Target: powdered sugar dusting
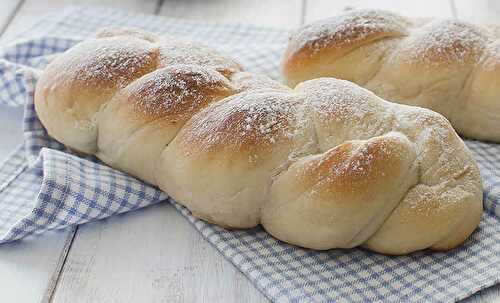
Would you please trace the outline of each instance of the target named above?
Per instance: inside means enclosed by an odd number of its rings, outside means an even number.
[[[306,47],[311,51],[313,55],[324,48],[330,46],[335,46],[335,44],[346,45],[359,41],[363,41],[368,37],[375,34],[382,34],[385,36],[401,36],[407,33],[406,27],[411,23],[404,18],[386,11],[378,10],[355,10],[349,11],[342,15],[311,23],[303,27],[291,37],[288,52],[292,54]]]
[[[496,41],[488,44],[485,51],[485,60],[481,62],[482,64],[483,69],[487,71],[493,71],[500,70],[500,38]]]
[[[177,65],[181,64],[186,65],[199,65],[212,68],[227,76],[234,72],[242,70],[241,66],[234,60],[214,50],[198,44],[176,41],[172,43],[162,43],[160,50],[161,62],[162,66]]]
[[[184,139],[186,143],[195,143],[202,150],[208,150],[217,146],[223,146],[237,148],[257,148],[261,146],[272,146],[281,140],[285,140],[293,136],[293,131],[297,105],[299,100],[289,93],[276,90],[265,90],[263,91],[253,91],[240,93],[232,96],[211,106],[193,118]]]
[[[294,91],[279,87],[274,88],[274,83],[257,77],[231,83],[232,76],[241,69],[235,62],[203,47],[187,44],[172,44],[162,45],[131,37],[100,38],[98,45],[92,42],[75,50],[74,64],[78,73],[68,81],[77,80],[93,87],[102,84],[124,87],[116,96],[124,97],[123,101],[126,106],[133,106],[135,115],[153,118],[160,117],[171,123],[181,122],[175,130],[177,137],[161,153],[160,146],[155,155],[176,152],[173,161],[183,170],[191,164],[189,158],[181,159],[187,154],[197,152],[207,156],[208,160],[196,163],[191,167],[200,168],[214,159],[231,170],[241,161],[232,157],[243,156],[242,160],[256,164],[251,169],[273,171],[264,175],[286,172],[288,164],[307,154],[317,153],[320,159],[333,149],[302,148],[295,158],[289,156],[298,150],[294,144],[319,144],[319,135],[337,137],[338,144],[333,148],[352,147],[345,157],[336,155],[322,162],[327,171],[318,173],[314,184],[326,186],[317,190],[331,191],[351,190],[354,196],[337,195],[341,203],[365,197],[367,192],[380,193],[387,188],[395,188],[400,185],[411,186],[413,182],[392,181],[391,176],[409,177],[404,170],[413,168],[400,168],[397,164],[407,160],[413,162],[413,148],[418,149],[418,157],[414,165],[423,168],[419,182],[473,191],[455,174],[464,167],[474,167],[474,162],[444,119],[428,114],[423,110],[385,102],[371,93],[349,82],[332,79],[318,79],[304,84]],[[380,20],[366,23],[354,13],[353,22],[360,27],[352,32],[338,32],[336,37],[348,39],[358,36],[365,38],[381,29],[397,32],[400,24],[384,15]],[[146,157],[151,171],[160,163],[175,183],[184,179],[156,156]],[[440,203],[454,203],[458,195],[447,191],[438,197]],[[263,180],[255,196],[269,191],[273,180]],[[375,186],[364,192],[365,183],[372,181],[388,183],[382,188]],[[197,190],[188,178],[187,183],[178,187],[187,192]],[[379,218],[384,223],[379,211],[367,215],[367,223]],[[315,126],[316,113],[326,126],[322,129]],[[148,127],[159,127],[156,134],[163,135],[163,125],[151,123]],[[387,117],[394,118],[382,128],[372,121],[382,123]],[[390,132],[396,132],[401,142],[392,141]],[[343,128],[360,130],[344,136]],[[252,182],[254,171],[249,179],[245,179],[245,172],[241,173],[242,180]],[[261,158],[273,159],[260,167]],[[119,119],[129,119],[131,116],[116,114]],[[145,156],[130,156],[131,162]],[[382,137],[373,138],[376,132],[383,132]],[[125,120],[116,127],[132,124]],[[129,144],[124,144],[118,148],[134,148]],[[223,208],[225,202],[239,200],[232,198],[221,202]],[[184,155],[177,152],[176,148],[184,148]],[[237,168],[229,173],[236,176],[239,172]],[[356,191],[351,184],[362,184]],[[396,205],[400,200],[389,196]],[[270,203],[263,194],[263,203]],[[319,212],[324,209],[317,207],[312,209]],[[315,138],[307,141],[306,134]],[[339,181],[326,184],[322,181]],[[194,206],[193,213],[200,211]],[[223,185],[232,186],[229,181]]]
[[[332,167],[332,177],[344,176],[355,177],[357,181],[363,183],[377,181],[376,179],[384,177],[394,172],[394,168],[398,169],[399,165],[394,166],[394,164],[399,162],[403,159],[408,156],[408,147],[404,148],[402,147],[405,143],[405,136],[397,132],[390,132],[381,137],[373,138],[365,142],[357,142],[348,160],[338,166]],[[380,169],[382,162],[384,168]]]
[[[435,191],[440,185],[447,188],[436,194],[441,207],[446,207],[445,204],[461,202],[460,196],[450,199],[450,190],[454,190],[453,186],[462,182],[469,182],[473,184],[478,180],[476,175],[468,173],[462,175],[462,171],[478,171],[474,165],[472,157],[453,130],[449,123],[443,116],[426,109],[386,102],[364,89],[348,81],[329,78],[321,78],[305,82],[297,87],[297,91],[304,94],[308,105],[318,114],[320,123],[324,123],[324,130],[316,130],[322,132],[320,143],[334,136],[334,144],[322,149],[328,152],[330,148],[343,146],[346,141],[367,139],[382,135],[385,139],[390,133],[407,139],[415,153],[415,166],[419,167],[420,177],[419,184],[423,184]],[[355,151],[359,158],[356,157],[341,165],[331,165],[330,176],[364,176],[366,169],[371,169],[372,163],[367,146]],[[379,177],[384,177],[394,159],[405,155],[399,153],[403,150],[393,148],[393,141],[378,141],[375,151],[381,161],[386,161],[384,170],[380,171]],[[415,209],[419,208],[423,202],[419,200],[412,202],[418,204]],[[468,191],[455,191],[462,195]],[[311,165],[322,165],[321,161]]]
[[[151,70],[155,67],[156,63],[157,54],[153,45],[142,40],[129,37],[125,38],[121,37],[111,38],[104,38],[85,43],[79,44],[64,55],[72,56],[71,62],[78,66],[69,70],[75,72],[74,79],[84,84],[93,86],[114,83],[119,87],[123,87],[133,79],[142,75]],[[71,76],[68,81],[74,78]]]
[[[401,43],[401,47],[393,52],[397,57],[400,52],[408,60],[416,62],[423,62],[428,65],[436,65],[442,63],[454,63],[463,64],[470,61],[475,62],[479,59],[483,48],[487,41],[487,37],[480,28],[468,23],[455,20],[441,20],[428,23],[422,27],[416,29],[405,39]]]
[[[369,145],[364,145],[355,152],[360,156],[353,159],[344,166],[344,169],[338,171],[345,173],[347,172],[351,175],[355,175],[361,177],[366,177],[372,168],[374,161],[374,155],[369,149]]]
[[[322,160],[318,162],[318,165],[328,165],[329,173],[325,178],[326,184],[331,183],[331,180],[340,180],[349,176],[355,176],[358,181],[368,177],[373,168],[375,158],[373,152],[370,151],[370,144],[360,144],[359,142],[356,144],[349,145],[352,149],[344,160],[336,165],[329,165],[325,160],[329,158],[322,158]],[[337,157],[338,155],[337,150],[331,150],[330,155]]]
[[[373,99],[374,95],[368,91],[358,86],[351,82],[343,80],[334,80],[327,78],[321,78],[310,82],[306,82],[304,86],[297,89],[304,90],[306,99],[321,119],[334,119],[338,121],[349,121],[361,120],[367,114],[372,112],[369,100]]]
[[[494,42],[499,40],[499,35],[497,27],[484,28],[465,22],[456,20],[408,19],[385,11],[373,10],[353,10],[338,16],[308,24],[292,35],[288,48],[288,53],[292,55],[305,47],[311,56],[326,48],[346,48],[351,44],[357,41],[366,41],[372,35],[376,35],[376,39],[398,37],[400,42],[399,46],[387,55],[387,64],[393,64],[395,60],[404,60],[410,63],[424,63],[430,66],[446,63],[464,64],[471,62],[477,63],[486,46],[493,56],[496,56],[499,52]],[[490,67],[493,61],[489,61]]]
[[[239,92],[250,90],[259,89],[257,90],[266,89],[276,89],[289,90],[289,88],[274,80],[264,75],[260,74],[255,74],[247,72],[237,72],[231,75],[231,80],[234,85]]]
[[[149,117],[162,117],[166,116],[173,118],[171,115],[176,115],[180,117],[190,116],[208,103],[228,95],[232,92],[231,85],[229,81],[219,73],[214,70],[198,66],[188,65],[176,65],[165,68],[159,69],[149,74],[138,80],[129,88],[131,99],[134,103],[136,111],[141,112]]]

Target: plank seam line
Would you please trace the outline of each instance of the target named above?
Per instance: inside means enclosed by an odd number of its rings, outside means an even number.
[[[449,0],[449,2],[451,9],[452,16],[454,19],[458,19],[458,15],[455,2],[454,0]]]
[[[154,14],[157,15],[160,13],[161,9],[164,4],[165,0],[158,0],[156,4],[155,11],[154,9]]]
[[[63,269],[66,265],[67,259],[78,230],[78,226],[75,226],[72,232],[70,232],[66,239],[62,252],[57,265],[52,276],[49,281],[45,294],[41,302],[44,303],[48,303],[53,301],[54,295],[56,291],[57,286],[59,283],[62,273]]]
[[[4,25],[0,25],[3,28],[0,28],[0,37],[2,37],[5,32],[17,14],[25,2],[25,0],[20,0],[17,4],[13,11],[9,15]]]
[[[304,25],[305,23],[306,16],[307,10],[307,0],[302,0],[301,2],[302,8],[301,6],[301,11],[300,26]]]

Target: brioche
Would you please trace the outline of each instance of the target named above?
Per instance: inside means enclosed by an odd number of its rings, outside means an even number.
[[[95,155],[107,164],[157,186],[200,218],[227,228],[251,228],[260,224],[275,237],[289,243],[313,249],[349,248],[359,246],[386,254],[403,254],[427,248],[438,250],[450,249],[463,242],[478,225],[482,211],[482,187],[477,166],[469,151],[444,117],[427,109],[386,102],[367,90],[347,81],[325,78],[304,82],[292,90],[264,76],[245,72],[237,62],[206,47],[168,39],[159,39],[150,34],[129,30],[107,30],[96,38],[82,42],[59,56],[47,66],[36,85],[35,108],[42,123],[50,135],[70,148],[81,152]]]
[[[500,142],[500,31],[494,26],[485,27],[455,20],[409,19],[389,12],[377,10],[353,10],[332,18],[318,21],[304,26],[291,35],[290,40],[282,59],[282,73],[288,84],[293,86],[303,81],[320,77],[333,77],[351,81],[372,91],[383,98],[395,102],[429,108],[444,115],[451,123],[457,132],[467,137],[476,139]]]

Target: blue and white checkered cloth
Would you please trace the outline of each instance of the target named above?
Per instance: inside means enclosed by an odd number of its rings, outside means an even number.
[[[93,9],[76,7],[47,17],[21,36],[25,39],[0,49],[0,105],[25,106],[24,129],[25,143],[0,165],[0,244],[52,229],[58,229],[103,218],[163,201],[170,202],[229,260],[238,268],[270,299],[277,302],[321,302],[338,301],[361,302],[372,301],[395,302],[452,302],[466,297],[482,289],[500,282],[500,145],[466,141],[479,164],[484,182],[484,197],[485,211],[478,229],[465,244],[449,252],[417,252],[407,256],[393,257],[372,253],[361,249],[337,250],[322,252],[298,248],[275,240],[260,228],[242,231],[229,231],[193,218],[188,210],[169,200],[165,194],[127,175],[107,167],[94,158],[81,158],[67,153],[62,145],[49,138],[39,121],[33,108],[34,85],[41,70],[55,54],[60,53],[104,26],[134,26],[161,34],[179,35],[203,42],[228,53],[237,58],[247,69],[277,77],[279,58],[287,39],[287,31],[239,25],[202,24],[142,15],[136,15],[105,9]]]

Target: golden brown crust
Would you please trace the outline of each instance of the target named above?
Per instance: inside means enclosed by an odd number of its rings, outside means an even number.
[[[262,90],[239,93],[214,104],[193,117],[185,126],[180,136],[180,146],[188,153],[216,153],[223,149],[236,153],[246,151],[252,153],[268,149],[285,141],[289,140],[289,134],[293,132],[295,116],[294,108],[301,101],[288,92],[279,90]]]
[[[78,44],[51,62],[45,70],[36,85],[35,100],[35,105],[39,118],[46,127],[50,135],[61,141],[65,141],[68,146],[76,150],[87,153],[94,153],[96,148],[97,127],[95,123],[95,115],[104,104],[120,89],[126,86],[135,79],[156,69],[159,62],[159,56],[158,49],[155,45],[138,38],[132,37],[119,36],[94,39]],[[59,112],[58,119],[52,117],[53,112]]]
[[[351,203],[355,202],[370,203],[372,197],[366,196],[359,200],[360,194],[367,193],[366,189],[380,187],[387,179],[391,179],[399,176],[401,169],[401,158],[410,147],[401,142],[400,138],[390,137],[378,137],[366,143],[351,141],[341,144],[316,157],[312,157],[305,165],[298,169],[295,176],[298,188],[311,191],[311,199],[328,203],[335,201],[342,203]],[[339,195],[343,195],[343,199],[338,199]],[[356,198],[347,198],[351,196],[356,196]]]
[[[214,70],[192,65],[175,65],[168,67],[162,68],[148,74],[133,82],[119,93],[115,98],[120,98],[128,106],[132,106],[134,115],[140,116],[147,120],[164,119],[168,119],[170,123],[175,123],[184,122],[197,112],[211,103],[219,100],[234,93],[234,90],[229,80]]]
[[[487,36],[481,28],[468,23],[455,20],[437,20],[428,23],[411,34],[405,41],[398,50],[398,56],[401,56],[401,60],[412,65],[422,65],[435,67],[440,66],[447,66],[457,64],[467,65],[478,61],[488,40]]]
[[[94,40],[83,43],[77,45],[63,55],[54,60],[47,69],[48,76],[44,77],[51,79],[61,85],[70,85],[75,89],[89,88],[94,89],[113,89],[122,87],[139,77],[154,70],[159,62],[159,55],[158,48],[152,44],[144,43],[144,40],[131,37],[111,37]]]
[[[37,84],[37,92],[39,96],[35,102],[47,99],[49,95],[56,96],[50,107],[60,107],[65,110],[71,109],[77,117],[84,120],[89,119],[102,104],[120,88],[124,87],[135,79],[156,69],[158,62],[158,49],[140,39],[119,37],[112,37],[93,40],[79,44],[54,60],[46,69]]]
[[[161,67],[172,65],[198,65],[208,67],[216,70],[228,78],[232,73],[243,70],[242,69],[241,65],[235,61],[233,59],[205,46],[189,42],[184,42],[176,40],[170,41],[163,41],[160,49]]]
[[[285,74],[292,73],[294,69],[308,64],[309,60],[318,60],[328,55],[328,60],[339,57],[353,49],[377,40],[388,38],[405,36],[407,33],[407,27],[411,24],[409,20],[388,12],[376,10],[356,10],[345,14],[341,16],[319,21],[306,25],[291,36],[289,43],[283,57],[283,63],[282,67]]]
[[[356,194],[363,192],[368,187],[376,187],[381,186],[380,182],[384,182],[385,178],[392,178],[398,174],[401,168],[398,162],[403,149],[395,138],[383,138],[383,137],[369,142],[361,147],[353,146],[352,143],[343,144],[325,153],[320,160],[320,165],[316,166],[311,162],[311,166],[315,167],[318,171],[306,172],[306,174],[312,173],[317,176],[328,176],[330,177],[319,179],[315,178],[314,183],[317,183],[316,192],[320,195],[324,195],[323,200],[333,193]],[[362,202],[369,203],[371,197],[364,197],[367,199]],[[346,149],[351,152],[346,154]],[[344,202],[349,203],[348,198]]]
[[[54,61],[42,76],[36,90],[35,107],[40,119],[50,134],[71,148],[97,156],[106,163],[159,187],[199,217],[229,228],[249,228],[260,224],[278,238],[293,244],[316,249],[345,248],[365,245],[373,250],[386,253],[403,253],[428,248],[442,249],[456,246],[475,229],[482,209],[480,177],[472,156],[445,118],[428,110],[389,103],[350,82],[327,78],[305,82],[294,90],[288,89],[267,78],[242,72],[238,64],[207,48],[184,43],[165,42],[134,31],[111,31],[103,37],[84,42]]]
[[[348,80],[367,88],[385,99],[400,103],[425,107],[444,115],[458,132],[465,136],[477,139],[500,141],[500,128],[497,127],[500,116],[500,102],[498,102],[500,77],[500,48],[497,47],[500,37],[497,27],[476,25],[458,20],[409,19],[383,11],[369,10],[354,10],[329,19],[322,20],[305,26],[292,36],[283,56],[282,63],[283,75],[289,85],[294,86],[306,80],[323,77],[332,77]]]

